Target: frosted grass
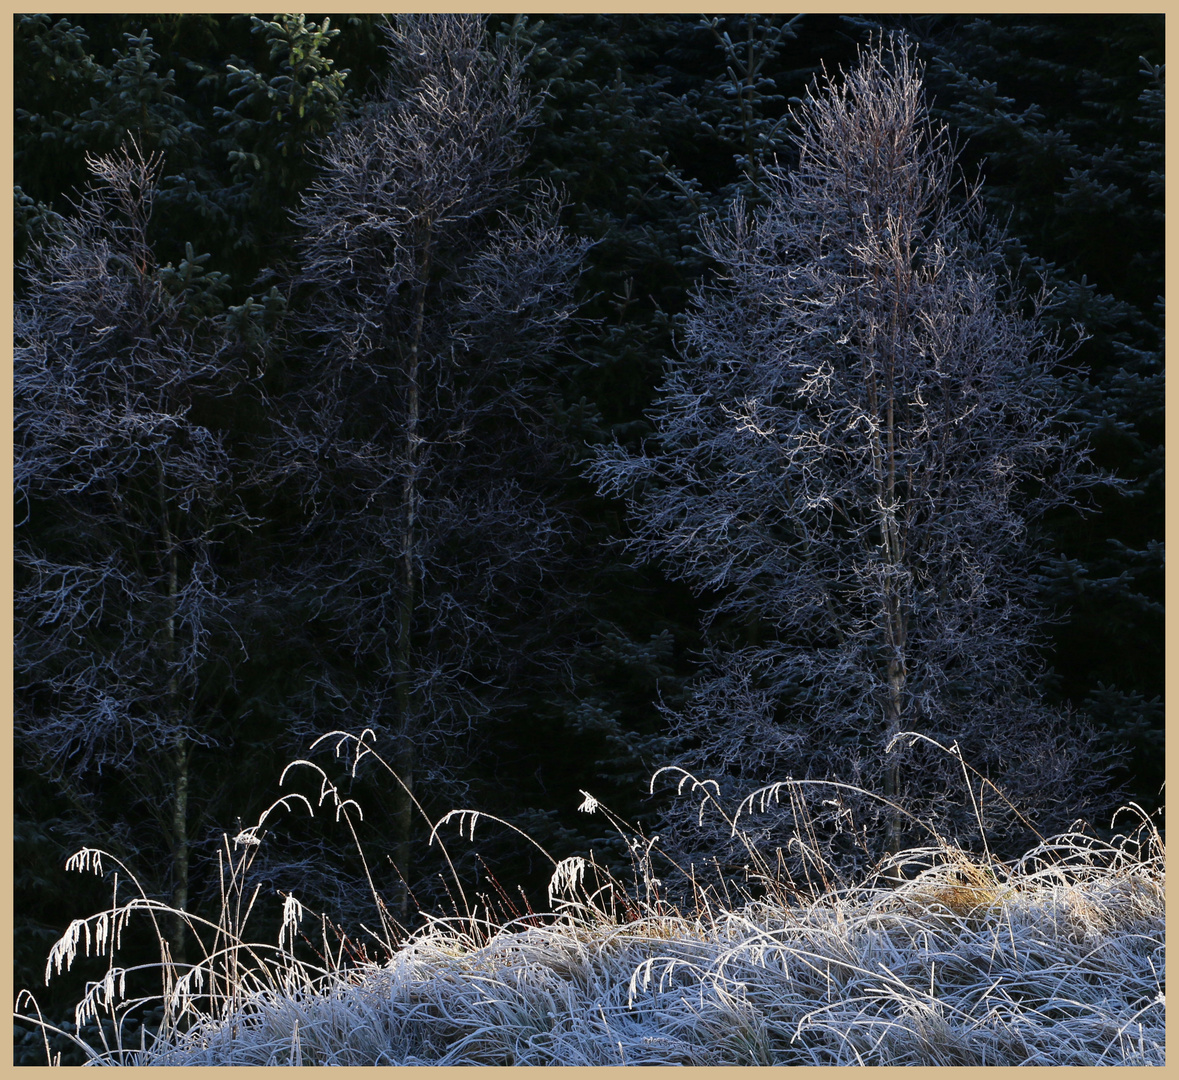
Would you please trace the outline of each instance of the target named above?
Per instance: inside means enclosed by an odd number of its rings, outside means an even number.
[[[187,971],[162,963],[165,1023],[153,1045],[86,1050],[93,1064],[164,1065],[1152,1065],[1165,1065],[1165,848],[1149,817],[1135,806],[1120,813],[1134,825],[1107,843],[1079,831],[1045,841],[1013,865],[970,855],[944,842],[905,853],[894,860],[924,870],[894,886],[881,877],[804,894],[769,883],[765,895],[722,906],[706,887],[697,890],[697,911],[679,912],[658,898],[647,857],[653,842],[637,843],[639,877],[629,891],[590,859],[553,860],[549,914],[498,922],[475,914],[434,919],[395,948],[386,964],[305,964],[291,950],[305,912],[288,898],[278,946],[246,945],[232,884],[244,879],[244,861],[229,869],[220,924],[203,923],[213,947]],[[105,1012],[119,1031],[121,1015],[144,1002],[122,1002],[115,946],[122,927],[131,916],[161,918],[168,910],[141,897],[72,925],[50,956],[50,970],[68,968],[79,952],[109,955],[109,969],[78,1006],[77,1027]],[[97,870],[98,855],[89,852],[76,865]],[[475,815],[447,815],[474,829]],[[588,795],[583,810],[602,810]],[[245,834],[243,860],[254,850]]]
[[[1164,891],[1161,865],[1144,863],[1130,869],[1090,871],[1070,881],[1028,872],[971,908],[955,902],[952,870],[941,868],[895,890],[869,889],[792,908],[756,903],[705,920],[653,915],[622,925],[565,919],[543,928],[506,925],[480,946],[443,921],[423,930],[386,965],[329,978],[311,993],[257,995],[233,1017],[199,1026],[136,1060],[145,1064],[253,1065],[276,1064],[359,1065],[854,1065],[1163,1065],[1164,1056]]]

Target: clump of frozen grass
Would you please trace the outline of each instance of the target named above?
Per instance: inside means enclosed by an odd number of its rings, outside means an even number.
[[[1079,831],[1046,840],[1013,865],[940,843],[904,853],[894,861],[925,869],[894,887],[879,876],[825,890],[768,889],[763,896],[721,906],[710,889],[698,889],[696,911],[671,910],[648,877],[629,892],[592,859],[553,861],[549,916],[496,923],[475,913],[432,921],[401,944],[385,964],[314,971],[295,962],[284,944],[249,967],[238,952],[237,984],[201,1012],[192,1003],[151,1048],[100,1055],[105,1061],[156,1065],[475,1065],[782,1065],[1164,1065],[1164,846],[1148,815],[1132,807],[1123,812],[1124,831],[1108,842]],[[646,859],[653,844],[642,840],[633,850]],[[473,830],[476,814],[451,815]],[[583,809],[606,812],[589,798]]]

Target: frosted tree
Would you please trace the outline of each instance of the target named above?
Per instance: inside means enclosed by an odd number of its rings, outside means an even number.
[[[492,46],[478,16],[396,16],[388,27],[391,73],[378,98],[356,120],[339,128],[320,149],[321,169],[296,215],[307,305],[276,450],[274,477],[304,508],[289,569],[327,646],[319,684],[324,715],[357,730],[367,726],[403,785],[390,791],[392,856],[402,874],[410,875],[415,796],[438,788],[466,737],[503,702],[521,668],[551,654],[544,624],[557,605],[543,582],[562,546],[565,527],[551,500],[552,435],[538,381],[569,316],[581,248],[557,227],[555,194],[525,188],[518,176],[535,103],[523,87],[520,58],[509,45]]]
[[[179,912],[188,906],[193,811],[192,756],[195,747],[216,742],[217,706],[233,667],[232,592],[226,582],[219,550],[247,525],[225,439],[211,422],[218,399],[243,382],[220,321],[187,311],[185,282],[192,284],[201,268],[190,260],[177,268],[159,266],[147,235],[161,159],[131,146],[117,153],[87,159],[94,180],[71,215],[54,219],[21,266],[23,285],[14,310],[14,395],[16,736],[20,749],[89,821],[88,843],[102,840],[159,866],[155,882]],[[118,823],[103,819],[97,793],[114,784],[123,812]],[[178,917],[172,927],[172,948],[183,953],[183,923]]]
[[[959,748],[967,761],[986,772],[1039,827],[1065,821],[1098,789],[1102,770],[1087,728],[1042,705],[1036,682],[1042,671],[1033,588],[1038,555],[1029,525],[1051,508],[1071,503],[1097,479],[1067,419],[1069,398],[1057,368],[1068,352],[1037,320],[1037,302],[1016,294],[1003,270],[1001,236],[987,225],[976,194],[961,183],[948,133],[928,120],[918,65],[903,39],[879,42],[841,82],[828,78],[795,109],[799,165],[768,170],[759,211],[737,204],[725,219],[705,226],[703,243],[718,269],[715,279],[698,288],[653,417],[656,433],[637,457],[617,447],[602,449],[591,471],[602,492],[627,495],[634,522],[633,548],[717,600],[712,607],[710,664],[689,706],[671,716],[688,764],[733,795],[779,779],[834,778],[863,785],[966,840],[975,817],[956,761],[894,737],[913,730]],[[829,839],[855,821],[860,848],[896,851],[905,839],[901,816],[826,790]],[[996,835],[1014,827],[1009,809],[988,790],[983,817]],[[783,843],[786,807],[759,819],[762,841]]]

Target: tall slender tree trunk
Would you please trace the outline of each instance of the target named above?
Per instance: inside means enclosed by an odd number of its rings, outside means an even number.
[[[188,832],[189,771],[190,749],[184,736],[178,733],[174,739],[172,749],[173,796],[172,819],[172,843],[173,883],[171,905],[174,910],[172,941],[173,959],[179,963],[185,962],[188,934],[183,913],[187,910],[189,895],[190,840]]]
[[[163,539],[167,561],[166,583],[167,611],[164,623],[166,664],[168,668],[166,707],[172,734],[168,755],[167,771],[171,785],[171,813],[170,817],[172,876],[171,906],[173,910],[171,950],[174,961],[184,963],[187,941],[187,933],[184,915],[188,905],[190,849],[188,830],[189,773],[190,751],[180,723],[182,712],[177,657],[176,625],[179,588],[179,564],[177,543],[170,522],[162,456],[158,463],[158,486]]]
[[[885,426],[884,468],[879,491],[881,519],[880,523],[882,552],[889,569],[884,582],[883,612],[886,637],[885,645],[889,654],[887,669],[887,745],[903,730],[906,659],[907,616],[900,592],[900,569],[903,565],[904,553],[895,515],[897,492],[895,379],[895,360],[897,311],[894,307],[889,356]],[[884,796],[892,803],[896,803],[901,795],[902,782],[901,769],[894,749],[884,775]],[[888,806],[886,851],[891,855],[900,852],[903,844],[903,827],[899,810]]]
[[[415,302],[414,319],[406,366],[407,406],[405,429],[405,473],[402,492],[404,519],[400,573],[400,590],[396,662],[398,726],[395,768],[401,783],[397,788],[394,814],[397,868],[403,879],[397,902],[398,916],[404,924],[408,912],[417,753],[417,722],[412,690],[413,676],[412,634],[414,609],[418,599],[416,535],[417,507],[420,496],[417,480],[421,449],[420,422],[420,354],[423,335],[426,297],[431,258],[429,238],[430,224],[427,220],[420,269],[420,282]]]
[[[894,659],[888,664],[888,738],[890,742],[900,732],[903,712],[904,667],[901,661]],[[891,806],[887,809],[888,816],[887,853],[894,854],[901,850],[903,838],[902,825],[899,812]],[[896,751],[892,751],[894,759],[888,764],[884,779],[884,796],[894,804],[901,793],[901,769],[895,758]]]

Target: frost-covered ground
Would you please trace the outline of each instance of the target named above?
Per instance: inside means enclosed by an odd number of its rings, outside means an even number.
[[[554,878],[557,915],[543,925],[435,921],[399,949],[387,964],[311,976],[292,961],[240,979],[231,1006],[200,1014],[191,996],[177,1011],[188,1028],[145,1052],[106,1055],[111,1063],[177,1065],[331,1064],[644,1065],[846,1065],[1164,1065],[1164,862],[1159,836],[1145,827],[1136,836],[1105,844],[1081,836],[1063,837],[1030,853],[1018,865],[992,868],[949,849],[922,853],[930,868],[896,888],[867,885],[811,897],[803,903],[747,902],[737,910],[704,910],[690,917],[651,909],[628,921],[609,915],[566,863]],[[202,989],[190,979],[175,1000]]]
[[[222,908],[214,923],[141,894],[72,924],[51,951],[45,978],[69,968],[80,954],[106,957],[106,976],[89,985],[69,1032],[41,1020],[33,996],[22,990],[16,1012],[51,1060],[63,1044],[98,1064],[155,1065],[1153,1065],[1165,1065],[1165,846],[1151,819],[1135,806],[1114,817],[1123,830],[1106,842],[1083,830],[1046,840],[1014,863],[971,855],[934,835],[932,845],[893,855],[866,880],[849,882],[798,835],[790,847],[809,853],[803,889],[784,863],[764,859],[734,816],[725,818],[745,843],[758,893],[734,899],[730,885],[694,883],[691,908],[676,909],[661,897],[650,856],[654,846],[587,795],[581,810],[605,813],[635,855],[630,889],[591,859],[551,860],[550,915],[499,921],[478,917],[455,878],[466,916],[436,920],[403,941],[381,907],[388,963],[357,965],[333,956],[325,920],[319,963],[298,957],[309,921],[295,897],[286,898],[277,944],[251,943],[244,930],[257,893],[246,898],[246,882],[268,815],[297,796],[284,796],[227,846],[221,861]],[[120,937],[131,920],[150,920],[159,938],[161,962],[129,972],[119,966]],[[204,955],[188,965],[172,964],[163,925],[180,916]],[[71,858],[75,868],[104,874],[104,854],[88,848]],[[448,813],[433,829],[453,820],[474,839],[476,811]],[[340,815],[355,807],[317,770]],[[145,972],[158,977],[158,992],[141,996]],[[882,881],[892,868],[907,868],[908,880]],[[154,1016],[149,1040],[142,1021]]]

